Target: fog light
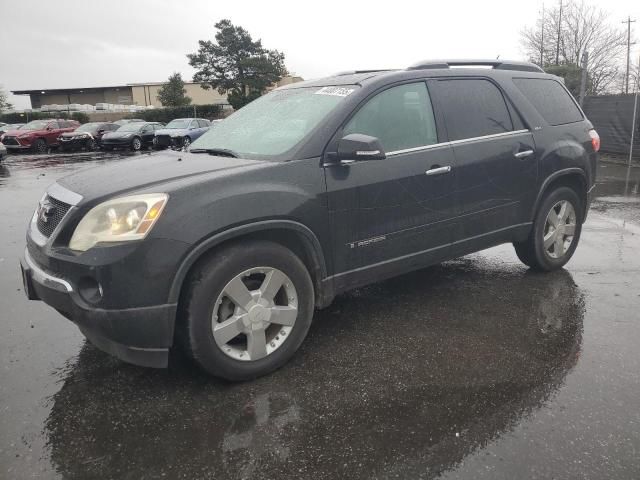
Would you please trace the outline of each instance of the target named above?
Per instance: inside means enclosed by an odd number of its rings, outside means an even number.
[[[103,289],[101,284],[94,279],[90,277],[82,277],[78,283],[78,291],[83,300],[87,301],[86,302],[94,304],[99,302],[103,296]]]

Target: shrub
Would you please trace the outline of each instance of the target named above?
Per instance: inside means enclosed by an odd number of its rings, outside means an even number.
[[[158,108],[130,114],[124,118],[141,118],[147,121],[166,123],[176,118],[189,118],[194,116],[194,106],[185,106],[181,107],[176,107]],[[210,105],[201,105],[195,106],[196,117],[200,118],[213,119],[222,117],[222,105],[212,104]]]

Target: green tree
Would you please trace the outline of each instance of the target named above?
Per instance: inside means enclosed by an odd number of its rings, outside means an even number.
[[[563,78],[565,85],[575,98],[579,100],[582,74],[582,68],[576,65],[570,64],[565,64],[561,65],[546,65],[544,68],[545,72]],[[589,73],[587,73],[586,93],[591,92],[593,88]]]
[[[186,95],[185,83],[182,79],[181,74],[176,72],[169,77],[167,82],[159,89],[157,97],[163,106],[168,107],[177,107],[189,105],[191,102],[191,98]]]
[[[8,102],[7,98],[7,94],[4,89],[0,87],[0,113],[1,113],[6,110],[9,110],[13,108],[13,105]]]
[[[287,74],[284,62],[284,54],[276,50],[268,50],[262,47],[261,39],[254,41],[249,33],[242,27],[233,25],[230,20],[224,19],[214,25],[218,31],[215,35],[215,42],[207,40],[199,40],[199,48],[196,53],[188,54],[189,64],[197,70],[193,81],[201,82],[204,89],[213,88],[217,89],[220,94],[227,94],[229,102],[235,110],[240,108],[264,93],[268,87],[274,84]]]

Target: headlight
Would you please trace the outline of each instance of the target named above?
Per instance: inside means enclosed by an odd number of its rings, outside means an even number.
[[[150,231],[161,214],[169,196],[163,193],[157,194],[144,194],[117,198],[100,204],[92,209],[85,215],[76,228],[70,241],[69,246],[72,250],[85,251],[102,242],[119,242],[143,239]]]

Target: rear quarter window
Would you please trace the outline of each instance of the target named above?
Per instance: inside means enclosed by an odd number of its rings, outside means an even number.
[[[529,101],[548,124],[554,126],[582,121],[583,117],[574,100],[564,87],[558,81],[551,79],[513,78],[514,84]]]

